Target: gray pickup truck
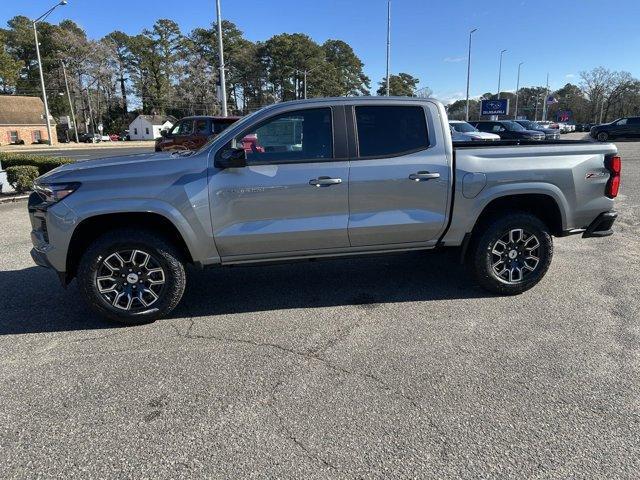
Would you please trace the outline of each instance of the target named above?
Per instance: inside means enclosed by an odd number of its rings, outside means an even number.
[[[75,277],[83,295],[94,310],[110,319],[131,324],[149,322],[172,311],[181,299],[186,283],[185,264],[206,267],[457,247],[479,285],[492,292],[507,295],[521,293],[539,282],[549,267],[553,251],[552,237],[576,234],[588,237],[609,236],[616,216],[613,199],[619,190],[621,161],[614,144],[562,141],[515,141],[452,143],[444,105],[432,99],[370,97],[308,100],[275,104],[243,118],[197,151],[134,155],[100,159],[62,166],[39,178],[29,201],[34,262],[55,270],[65,286]]]

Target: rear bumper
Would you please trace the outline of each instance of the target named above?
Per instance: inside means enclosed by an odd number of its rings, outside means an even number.
[[[599,214],[596,218],[587,228],[581,238],[605,237],[613,234],[612,226],[618,215],[616,211],[610,211]]]

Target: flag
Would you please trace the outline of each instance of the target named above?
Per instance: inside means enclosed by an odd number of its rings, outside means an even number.
[[[551,105],[557,103],[558,103],[558,101],[553,95],[549,95],[547,98],[547,105]]]

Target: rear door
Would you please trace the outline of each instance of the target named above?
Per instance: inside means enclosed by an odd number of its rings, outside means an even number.
[[[443,146],[445,135],[436,135],[435,127],[442,128],[438,117],[438,123],[431,120],[431,111],[425,102],[392,105],[355,105],[350,109],[353,123],[356,148],[350,165],[349,190],[349,238],[352,246],[389,246],[397,244],[434,243],[444,228],[449,189],[450,173]],[[440,146],[435,140],[440,137]]]
[[[349,168],[345,135],[343,107],[311,107],[278,114],[245,129],[234,140],[236,146],[241,146],[244,139],[251,139],[251,145],[245,145],[248,166],[240,168],[214,169],[210,179],[210,199],[215,242],[223,261],[229,261],[274,256],[280,257],[302,255],[306,252],[348,248],[348,180]]]

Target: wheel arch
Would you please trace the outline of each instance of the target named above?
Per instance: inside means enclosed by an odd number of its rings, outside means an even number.
[[[133,227],[152,231],[160,234],[173,243],[180,250],[186,262],[193,263],[194,259],[191,251],[183,234],[173,221],[163,214],[156,212],[112,212],[108,213],[101,213],[84,218],[76,225],[70,240],[66,258],[66,271],[65,280],[68,284],[76,275],[81,255],[91,243],[104,234],[115,229]]]

